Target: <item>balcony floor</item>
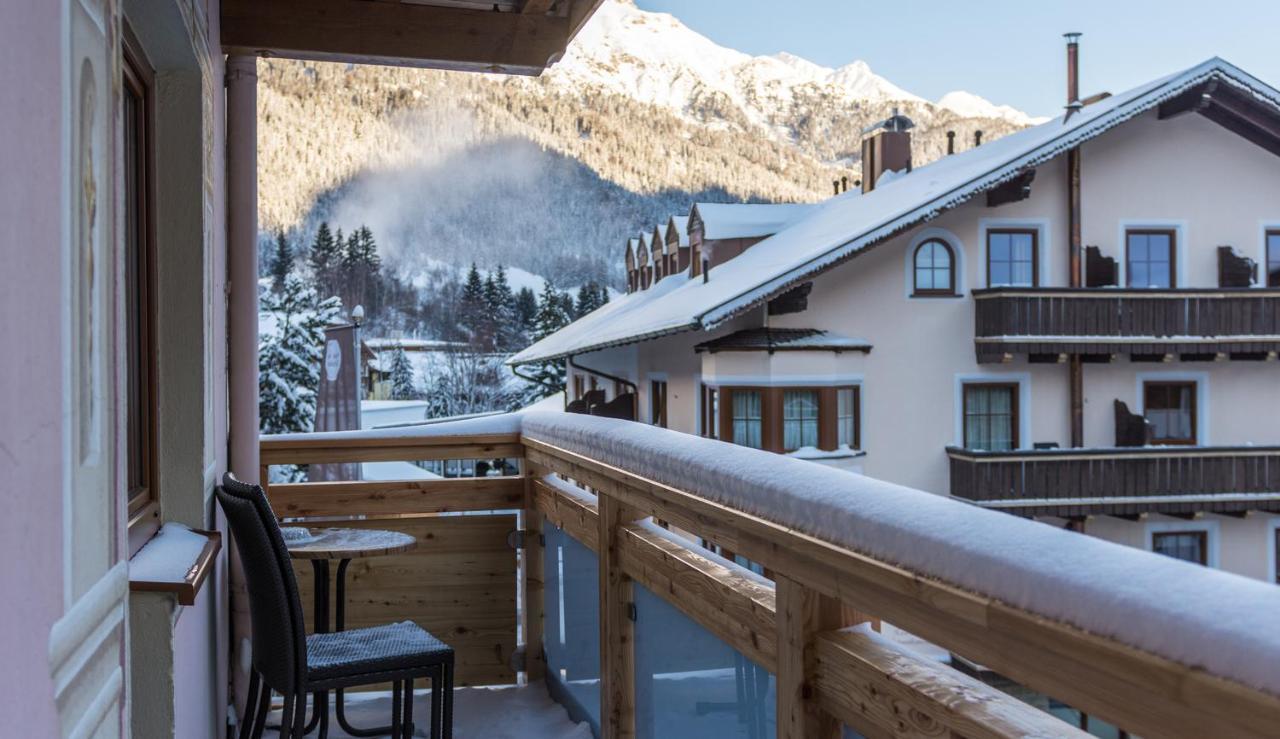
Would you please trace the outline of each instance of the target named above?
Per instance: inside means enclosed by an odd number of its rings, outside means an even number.
[[[453,738],[458,739],[591,739],[592,735],[586,724],[573,724],[564,708],[551,699],[541,682],[529,685],[494,688],[460,688],[455,691]],[[391,694],[383,693],[348,694],[345,715],[356,728],[384,725],[391,719]],[[429,736],[430,690],[420,689],[415,694],[414,714],[415,736]],[[329,737],[333,739],[348,739],[350,735],[342,731],[333,718],[331,709]],[[279,710],[268,718],[268,725],[279,724]],[[264,739],[277,739],[279,733],[269,730],[264,733]]]

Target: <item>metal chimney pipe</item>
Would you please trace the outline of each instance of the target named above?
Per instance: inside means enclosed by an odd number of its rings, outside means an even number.
[[[1067,97],[1066,106],[1067,112],[1065,118],[1068,118],[1083,107],[1080,102],[1079,91],[1079,39],[1082,34],[1078,32],[1068,32],[1063,35],[1067,40]]]
[[[981,146],[983,133],[981,129],[974,131],[974,144],[975,148]]]
[[[947,140],[947,155],[951,155],[955,153],[955,141],[956,133],[953,129],[946,132]]]
[[[841,188],[841,192],[847,192],[848,188],[848,176],[841,176],[840,180]]]

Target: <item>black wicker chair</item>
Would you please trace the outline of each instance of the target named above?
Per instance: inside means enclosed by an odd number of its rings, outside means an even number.
[[[256,739],[262,735],[273,689],[285,697],[280,739],[298,739],[306,734],[306,694],[386,682],[393,683],[392,722],[389,728],[362,732],[378,736],[389,732],[393,739],[407,739],[413,735],[412,694],[414,679],[429,678],[432,686],[431,738],[451,738],[454,650],[412,622],[306,636],[303,611],[289,556],[276,519],[260,486],[244,484],[228,473],[216,493],[224,510],[241,559],[250,603],[253,656],[248,700],[240,735],[241,739]],[[327,708],[317,717],[322,738],[328,734]]]

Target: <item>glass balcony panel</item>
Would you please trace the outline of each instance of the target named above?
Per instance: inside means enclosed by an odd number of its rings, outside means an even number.
[[[637,736],[643,739],[759,739],[776,736],[775,707],[775,677],[639,584],[634,584],[636,619],[635,638]]]
[[[548,686],[555,698],[565,706],[574,720],[588,720],[594,728],[599,728],[600,712],[599,584],[597,555],[584,545],[544,520],[544,649],[546,653]]]

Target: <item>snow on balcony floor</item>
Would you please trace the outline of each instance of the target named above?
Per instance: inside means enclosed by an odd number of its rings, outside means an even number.
[[[592,739],[592,734],[586,723],[576,724],[570,720],[565,709],[551,699],[542,682],[524,686],[508,686],[493,688],[457,688],[454,697],[454,739]],[[348,694],[345,700],[345,716],[356,729],[389,724],[391,714],[391,698],[388,692]],[[429,737],[430,723],[430,690],[420,689],[415,692],[413,717],[416,736]],[[350,735],[341,730],[332,716],[332,697],[329,736],[333,739],[348,739]],[[279,724],[279,710],[268,717],[268,725]],[[264,739],[278,739],[278,732],[269,730],[264,733]]]

